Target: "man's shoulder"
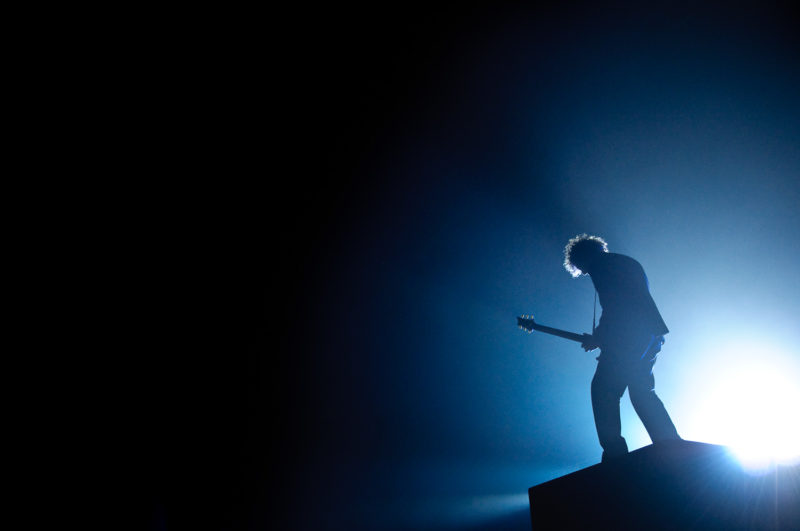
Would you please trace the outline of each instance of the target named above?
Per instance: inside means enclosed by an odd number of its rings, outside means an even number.
[[[639,262],[630,256],[616,253],[604,253],[601,263],[605,269],[612,270],[619,272],[637,273],[639,272],[643,273],[643,268]]]
[[[640,263],[632,257],[617,253],[613,253],[609,252],[603,254],[603,260],[613,264],[617,264],[632,265],[641,267]]]

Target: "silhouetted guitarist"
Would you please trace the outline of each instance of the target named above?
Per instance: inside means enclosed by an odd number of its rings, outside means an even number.
[[[622,436],[619,405],[620,399],[627,386],[632,405],[654,443],[681,439],[662,402],[655,393],[652,370],[668,330],[649,292],[648,282],[642,266],[635,260],[627,256],[608,252],[606,242],[600,237],[583,234],[571,239],[565,247],[565,268],[575,277],[587,274],[591,277],[602,308],[601,318],[593,335],[586,335],[582,345],[585,351],[602,349],[591,387],[591,398],[598,437],[603,450],[602,461],[628,453],[626,441]]]

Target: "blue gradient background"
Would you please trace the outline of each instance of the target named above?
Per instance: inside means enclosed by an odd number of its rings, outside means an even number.
[[[599,452],[588,392],[596,361],[573,343],[545,335],[528,335],[515,328],[515,315],[532,313],[544,324],[579,332],[591,330],[593,291],[589,278],[572,279],[561,266],[566,239],[584,231],[604,236],[612,251],[632,255],[644,265],[654,297],[671,331],[655,371],[658,391],[684,438],[716,443],[706,421],[694,417],[721,368],[756,359],[797,375],[800,359],[797,343],[800,288],[795,278],[800,256],[800,70],[796,13],[782,6],[761,3],[743,7],[669,5],[611,9],[575,4],[559,7],[430,14],[398,6],[394,15],[358,12],[360,23],[349,21],[348,10],[306,29],[313,43],[300,63],[307,76],[299,127],[319,168],[314,192],[299,184],[290,197],[308,221],[303,242],[287,242],[286,256],[301,256],[290,307],[306,325],[287,329],[288,406],[294,418],[285,436],[291,481],[286,509],[300,529],[525,529],[528,523],[526,488],[598,462]],[[623,432],[632,450],[650,443],[625,394],[622,405]]]

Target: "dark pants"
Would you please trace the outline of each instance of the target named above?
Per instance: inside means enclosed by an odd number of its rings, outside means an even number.
[[[591,386],[591,398],[598,437],[603,450],[602,461],[628,453],[626,440],[621,436],[621,427],[619,402],[627,386],[632,405],[654,443],[680,439],[678,434],[662,402],[655,393],[652,369],[661,348],[662,338],[653,336],[647,344],[631,347],[620,346],[604,349],[598,359],[598,365]]]

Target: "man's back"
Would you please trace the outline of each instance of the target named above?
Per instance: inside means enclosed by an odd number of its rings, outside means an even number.
[[[647,335],[660,336],[669,332],[649,292],[647,278],[641,265],[631,257],[614,253],[602,253],[592,264],[590,275],[597,291],[603,311],[598,330],[598,335],[609,341],[635,339]]]

